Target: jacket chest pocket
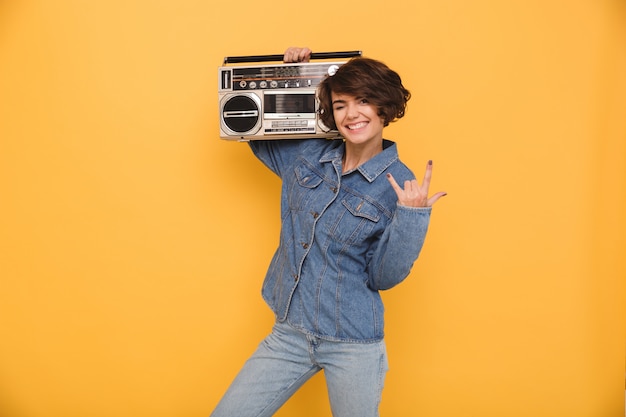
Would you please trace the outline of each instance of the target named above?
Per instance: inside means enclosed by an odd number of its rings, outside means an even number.
[[[335,240],[351,244],[363,242],[377,234],[382,225],[380,221],[382,214],[379,208],[362,198],[355,196],[348,196],[340,201],[343,209],[343,213],[337,217],[338,221],[333,227],[333,236]]]
[[[324,180],[314,171],[305,165],[300,165],[295,167],[295,180],[292,182],[288,191],[288,200],[290,209],[299,211],[309,208],[314,205],[316,199],[317,191]]]

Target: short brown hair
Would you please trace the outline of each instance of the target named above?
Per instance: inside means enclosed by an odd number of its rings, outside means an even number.
[[[365,99],[378,108],[378,114],[383,118],[384,126],[404,116],[407,102],[410,98],[410,93],[402,84],[400,76],[385,64],[372,58],[359,57],[352,59],[339,67],[334,75],[326,77],[318,86],[319,114],[321,122],[330,129],[336,129],[332,105],[331,93],[344,94]]]

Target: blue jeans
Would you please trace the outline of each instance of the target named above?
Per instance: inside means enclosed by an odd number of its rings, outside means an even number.
[[[277,322],[272,331],[261,343],[254,354],[247,361],[211,415],[211,417],[270,417],[312,376],[323,369],[325,376],[333,417],[377,417],[385,376],[388,369],[385,342],[381,341],[372,343],[354,343],[329,341],[305,334],[284,323]]]

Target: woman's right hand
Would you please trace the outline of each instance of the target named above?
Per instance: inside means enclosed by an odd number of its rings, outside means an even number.
[[[404,189],[398,184],[392,175],[388,172],[387,177],[392,187],[395,191],[398,197],[398,204],[410,207],[431,207],[440,198],[446,196],[447,192],[437,192],[429,198],[428,196],[432,173],[432,160],[430,160],[427,165],[423,181],[421,185],[419,184],[417,180],[407,181],[404,182]]]
[[[310,48],[304,47],[290,47],[285,51],[283,61],[286,63],[309,62],[312,52]]]

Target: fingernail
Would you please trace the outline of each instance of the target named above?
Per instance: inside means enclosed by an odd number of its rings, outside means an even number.
[[[428,161],[428,165],[432,165],[432,162],[434,161],[430,160]]]
[[[391,176],[390,172],[389,174],[388,172],[386,175],[387,178],[390,178]]]

